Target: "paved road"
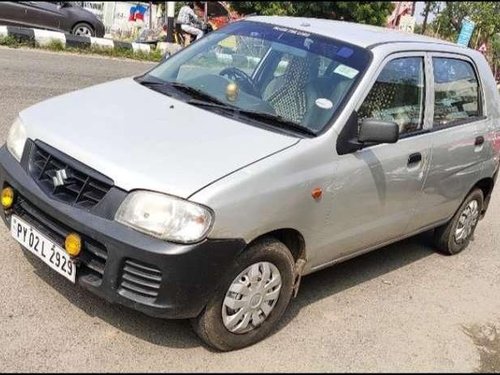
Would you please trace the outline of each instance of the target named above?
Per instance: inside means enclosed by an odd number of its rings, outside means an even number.
[[[289,310],[279,330],[268,339],[250,348],[232,353],[216,353],[201,345],[186,321],[165,321],[152,319],[122,307],[110,305],[65,281],[42,264],[24,256],[5,228],[0,230],[0,370],[5,371],[258,371],[472,371],[494,367],[499,371],[500,330],[497,337],[494,330],[500,326],[500,192],[496,192],[487,216],[477,229],[475,242],[463,253],[453,258],[434,254],[425,235],[393,245],[305,278],[299,295]],[[52,96],[105,81],[142,72],[151,65],[144,63],[0,48],[0,142],[4,142],[6,131],[20,109]]]

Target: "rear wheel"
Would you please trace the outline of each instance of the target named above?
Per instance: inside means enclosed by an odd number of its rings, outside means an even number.
[[[294,261],[292,255],[284,244],[274,239],[264,239],[257,242],[244,252],[237,261],[235,267],[229,273],[219,289],[198,318],[192,320],[193,327],[198,336],[209,345],[223,351],[227,351],[241,348],[254,344],[269,335],[284,313],[292,295],[294,276]]]
[[[435,243],[439,251],[449,255],[457,254],[467,247],[473,237],[482,210],[484,198],[483,193],[480,189],[475,189],[469,194],[455,214],[453,218],[446,224],[441,227],[435,229]]]
[[[93,29],[89,24],[85,23],[79,23],[74,26],[72,30],[72,34],[79,36],[82,36],[91,37],[95,36],[95,33]]]

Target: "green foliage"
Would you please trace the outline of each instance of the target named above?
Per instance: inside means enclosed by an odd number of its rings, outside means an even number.
[[[500,81],[500,32],[493,37],[490,45],[491,51],[491,59],[492,63],[491,66],[496,78],[499,78],[499,83]]]
[[[462,2],[447,2],[445,7],[436,18],[432,25],[434,29],[438,30],[439,37],[446,39],[452,42],[456,42],[464,19],[467,17],[475,23],[476,26],[468,46],[477,49],[485,42],[487,46],[487,52],[486,57],[489,62],[492,69],[495,72],[499,70],[500,60],[500,3],[496,2],[481,2],[466,1]]]
[[[65,47],[61,41],[57,39],[53,39],[47,44],[46,48],[53,51],[60,51],[64,50]]]
[[[1,36],[0,39],[0,45],[12,47],[16,47],[19,46],[19,41],[15,38],[11,36]]]
[[[492,49],[492,52],[494,56],[494,59],[498,62],[500,62],[500,33],[499,31],[492,39],[491,45]]]
[[[24,47],[24,46],[28,47],[32,47],[36,44],[34,38],[24,37],[17,37],[9,35],[7,36],[0,37],[0,45],[8,46],[13,48]]]
[[[328,1],[316,2],[287,1],[281,2],[264,2],[234,1],[229,3],[233,9],[242,14],[275,15],[279,15],[322,18],[342,20],[375,25],[384,25],[388,17],[394,8],[394,5],[390,1],[374,2],[332,2]]]
[[[422,17],[424,17],[423,24],[422,23],[421,34],[425,34],[428,24],[428,19],[429,15],[433,13],[437,10],[439,6],[439,2],[435,1],[429,1],[425,2],[424,8],[421,14]]]
[[[476,23],[476,27],[474,33],[471,39],[471,47],[478,47],[482,42],[487,41],[500,31],[500,3],[496,2],[483,2],[465,1],[463,2],[447,2],[445,7],[436,18],[434,23],[439,25],[439,34],[443,37],[452,41],[456,41],[462,25],[462,21],[467,17]]]

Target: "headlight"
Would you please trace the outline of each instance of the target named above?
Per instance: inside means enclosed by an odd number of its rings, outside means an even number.
[[[19,117],[17,118],[11,127],[8,134],[7,141],[7,148],[15,158],[20,162],[22,155],[27,138],[25,128]]]
[[[146,191],[136,191],[129,194],[120,207],[115,217],[115,220],[142,232],[164,240],[185,243],[193,243],[204,239],[211,227],[213,220],[213,214],[209,209],[200,205],[178,198],[154,192]]]

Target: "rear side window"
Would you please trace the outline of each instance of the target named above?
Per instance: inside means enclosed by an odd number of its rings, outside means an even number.
[[[473,67],[471,63],[463,60],[450,58],[433,58],[435,100],[434,107],[434,127],[442,127],[465,122],[481,116],[480,93],[478,80]]]
[[[422,129],[423,125],[425,91],[424,80],[424,62],[423,57],[408,57],[406,58],[398,58],[390,61],[383,69],[359,110],[358,115],[360,122],[367,118],[390,121],[398,123],[400,135],[409,135]]]

